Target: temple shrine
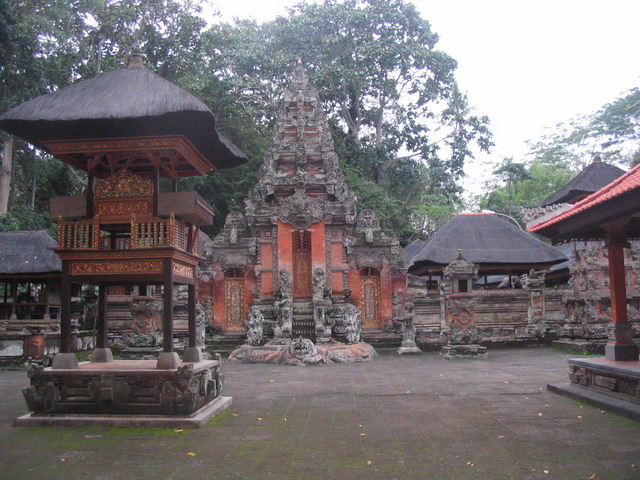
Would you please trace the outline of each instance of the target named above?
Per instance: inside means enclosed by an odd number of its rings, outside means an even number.
[[[393,301],[406,301],[406,273],[403,250],[397,241],[384,233],[375,214],[370,211],[357,211],[355,196],[347,185],[334,148],[328,123],[317,91],[309,82],[300,62],[295,68],[290,86],[286,89],[275,125],[273,137],[261,167],[258,180],[246,199],[244,211],[230,212],[222,232],[204,248],[208,261],[199,285],[200,295],[211,295],[213,305],[213,325],[226,331],[242,331],[250,308],[257,307],[266,320],[266,334],[289,338],[307,338],[314,341],[345,333],[349,329],[347,318],[353,318],[356,308],[363,328],[375,330],[390,328],[393,317]]]
[[[140,55],[133,54],[127,68],[111,72],[21,104],[0,117],[0,127],[47,151],[61,160],[88,173],[87,195],[56,198],[50,202],[51,215],[58,217],[58,245],[55,251],[61,259],[60,302],[60,352],[54,357],[52,369],[35,366],[30,369],[31,387],[24,390],[28,407],[35,413],[24,421],[41,420],[43,415],[86,414],[128,415],[137,414],[190,416],[219,398],[221,385],[218,360],[204,360],[197,339],[196,310],[196,270],[202,259],[199,237],[199,228],[212,222],[212,207],[195,192],[177,192],[178,179],[183,176],[204,174],[216,168],[227,168],[243,163],[247,157],[216,132],[214,115],[204,104],[188,93],[145,68]],[[114,360],[107,342],[107,292],[111,286],[162,286],[162,350],[157,361],[132,361]],[[96,284],[99,288],[96,348],[89,362],[78,363],[71,333],[71,285]],[[174,350],[174,289],[175,285],[186,285],[188,292],[188,346],[181,360]],[[161,176],[170,179],[171,191],[161,192]]]

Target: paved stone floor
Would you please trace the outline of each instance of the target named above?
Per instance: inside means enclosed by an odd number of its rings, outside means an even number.
[[[103,480],[120,479],[429,479],[640,479],[640,424],[545,391],[547,383],[564,381],[567,377],[566,355],[544,348],[491,350],[487,359],[445,361],[432,352],[410,357],[383,356],[372,363],[298,367],[274,365],[223,365],[227,377],[224,394],[234,396],[234,406],[200,430],[90,428],[12,427],[12,419],[27,411],[19,389],[27,383],[26,371],[0,371],[0,480],[61,479]]]

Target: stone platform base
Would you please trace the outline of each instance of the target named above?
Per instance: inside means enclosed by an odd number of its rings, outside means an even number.
[[[156,360],[116,360],[104,363],[81,362],[77,368],[64,369],[44,368],[33,364],[29,370],[31,385],[23,390],[28,409],[36,414],[113,415],[143,415],[180,416],[191,415],[207,405],[220,395],[223,378],[219,370],[220,360],[207,360],[195,363],[180,362],[178,358],[175,368],[158,369]]]
[[[85,427],[90,426],[109,427],[144,428],[201,428],[226,409],[232,405],[232,397],[219,397],[192,414],[185,416],[139,415],[93,415],[71,414],[38,414],[30,413],[17,418],[12,422],[16,426],[57,426]]]
[[[572,384],[585,389],[596,391],[609,396],[618,398],[640,406],[640,361],[614,361],[603,358],[590,358],[588,359],[568,359],[569,371],[569,378]]]
[[[332,339],[329,342],[315,345],[310,340],[301,338],[296,340],[286,339],[274,339],[262,346],[243,345],[231,352],[228,360],[233,363],[262,363],[292,365],[310,365],[332,363],[354,363],[374,360],[377,356],[373,347],[367,343],[345,344]]]
[[[441,356],[446,359],[473,358],[483,358],[487,357],[487,348],[483,346],[475,344],[470,344],[468,345],[446,345],[441,348]]]

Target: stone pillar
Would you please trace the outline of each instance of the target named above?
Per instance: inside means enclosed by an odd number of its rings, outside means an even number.
[[[529,293],[529,302],[527,316],[527,333],[541,337],[545,335],[545,293],[544,274],[539,275],[532,269],[529,274],[521,277],[524,290]]]
[[[609,268],[611,304],[611,322],[609,326],[609,340],[605,348],[605,358],[617,361],[634,361],[639,359],[638,348],[633,342],[633,332],[627,316],[627,301],[625,279],[624,249],[627,244],[626,239],[621,235],[612,234],[608,237],[607,241]]]

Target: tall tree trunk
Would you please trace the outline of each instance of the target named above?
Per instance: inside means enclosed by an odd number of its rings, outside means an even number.
[[[11,184],[12,168],[13,152],[14,140],[13,136],[9,136],[7,140],[4,143],[2,158],[2,164],[0,170],[0,216],[4,215],[8,212],[8,208]]]
[[[30,205],[32,210],[35,210],[36,186],[36,181],[37,153],[36,146],[32,146],[32,179],[31,194],[31,198]]]

